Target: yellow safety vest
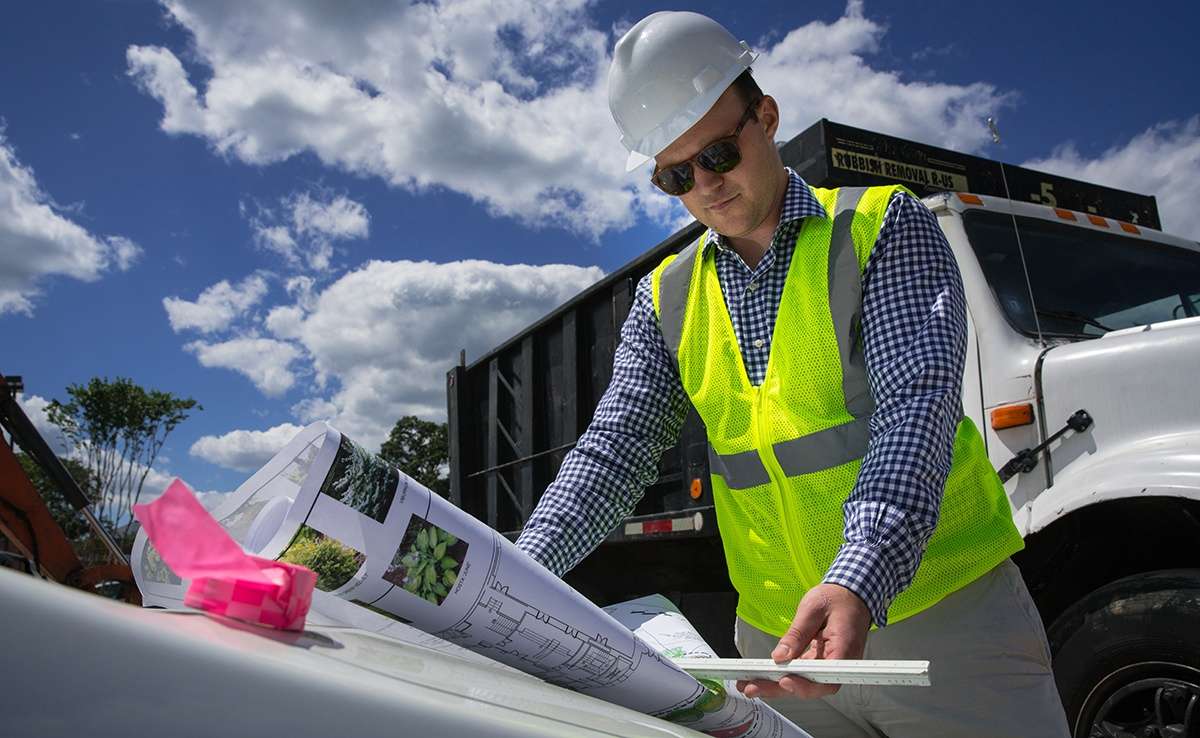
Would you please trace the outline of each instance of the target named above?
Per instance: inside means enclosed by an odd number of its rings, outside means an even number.
[[[868,422],[874,410],[858,333],[862,309],[861,278],[892,196],[901,186],[811,190],[830,216],[803,219],[778,310],[766,373],[761,386],[751,386],[718,280],[713,249],[704,250],[702,240],[662,262],[653,273],[654,308],[688,396],[707,427],[712,484],[717,517],[731,579],[739,594],[738,614],[744,621],[768,633],[783,635],[792,622],[799,599],[823,577],[845,541],[843,505],[853,490],[869,440]],[[938,522],[911,585],[894,599],[887,613],[890,624],[915,614],[969,583],[1023,547],[1003,486],[988,460],[980,433],[968,417],[959,422]]]

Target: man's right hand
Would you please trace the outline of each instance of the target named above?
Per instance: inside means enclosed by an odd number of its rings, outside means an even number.
[[[799,603],[793,623],[772,653],[772,659],[777,663],[785,663],[794,659],[862,659],[871,622],[871,616],[864,602],[849,589],[837,584],[821,584],[809,590]],[[796,675],[788,675],[775,682],[767,680],[737,681],[737,688],[750,698],[792,696],[809,699],[823,697],[837,692],[841,685],[817,683]]]

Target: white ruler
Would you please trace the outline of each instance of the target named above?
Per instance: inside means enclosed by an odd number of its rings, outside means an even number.
[[[779,665],[770,659],[677,658],[672,661],[694,677],[724,680],[742,680],[763,679],[775,681],[786,675],[797,675],[814,682],[836,684],[930,686],[929,662],[912,660],[824,660],[798,659]]]

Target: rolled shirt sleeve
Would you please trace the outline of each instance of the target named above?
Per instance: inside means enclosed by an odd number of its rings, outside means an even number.
[[[890,602],[911,583],[938,520],[941,501],[951,462],[955,433],[962,415],[961,390],[966,348],[966,307],[961,277],[953,253],[931,210],[908,193],[898,193],[891,201],[863,277],[862,336],[868,379],[877,408],[870,420],[868,449],[855,485],[844,506],[845,542],[823,580],[847,587],[865,602],[877,627],[885,626]]]

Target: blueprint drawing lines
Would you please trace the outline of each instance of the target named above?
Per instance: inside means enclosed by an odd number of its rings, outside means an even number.
[[[504,561],[502,548],[498,545],[493,548],[492,560],[476,601],[459,622],[437,635],[449,640],[473,643],[482,652],[505,663],[520,663],[523,670],[556,684],[578,690],[586,690],[612,686],[628,679],[645,655],[656,657],[631,637],[623,648],[613,644],[606,637],[586,632],[523,600],[499,574]]]

